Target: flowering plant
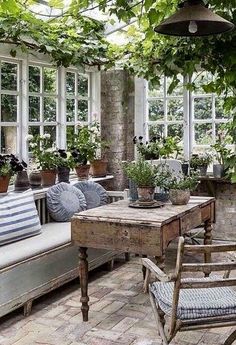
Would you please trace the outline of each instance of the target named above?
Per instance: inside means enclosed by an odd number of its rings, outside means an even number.
[[[11,154],[9,155],[0,155],[0,176],[11,176],[20,171],[22,171],[27,168],[27,164],[22,160],[21,162],[15,155]]]
[[[57,166],[60,167],[64,167],[72,169],[75,165],[74,160],[71,154],[67,152],[63,149],[58,149],[56,153],[57,161]]]
[[[137,145],[137,152],[147,160],[153,159],[166,158],[177,158],[177,157],[181,151],[181,146],[180,148],[179,142],[180,140],[176,137],[171,137],[169,136],[165,137],[161,137],[160,135],[156,135],[151,138],[150,141],[146,141],[146,143],[143,142],[143,137],[141,136],[140,135],[137,139],[136,135],[133,139],[133,143]]]
[[[86,165],[88,161],[92,161],[98,157],[101,149],[107,148],[107,143],[101,139],[99,129],[99,125],[96,121],[89,126],[87,125],[79,128],[78,133],[69,135],[68,147],[71,152],[71,154],[74,159],[75,165]]]
[[[42,170],[52,170],[56,169],[58,156],[53,146],[53,143],[50,134],[46,133],[43,135],[38,135],[34,136],[32,135],[28,135],[27,139],[29,142],[29,147],[36,161],[36,162]]]

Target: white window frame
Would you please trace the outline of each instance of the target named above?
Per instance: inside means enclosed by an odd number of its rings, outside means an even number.
[[[18,97],[17,114],[17,122],[1,122],[0,126],[8,125],[9,126],[16,126],[17,130],[17,150],[16,154],[22,159],[28,162],[28,145],[25,139],[28,133],[29,126],[39,126],[41,134],[44,126],[56,126],[56,146],[62,148],[66,148],[66,125],[71,123],[66,123],[66,90],[65,79],[67,70],[69,71],[73,70],[80,74],[86,74],[89,78],[88,121],[84,122],[76,121],[80,124],[91,124],[94,120],[100,123],[101,117],[100,109],[101,105],[100,86],[101,82],[100,77],[100,72],[95,69],[86,71],[82,71],[73,67],[66,69],[63,67],[56,68],[57,72],[57,91],[55,95],[46,93],[41,88],[40,93],[29,92],[29,66],[34,66],[54,68],[56,67],[45,61],[34,59],[30,59],[29,56],[24,55],[17,58],[11,58],[9,54],[9,50],[5,49],[4,53],[0,55],[0,61],[9,62],[18,64],[18,88],[17,93]],[[41,117],[39,121],[29,122],[29,95],[34,96],[46,96],[55,97],[57,101],[57,108],[56,106],[57,117],[55,122],[49,122],[45,123]],[[16,94],[16,91],[8,91],[7,94]],[[40,116],[42,116],[43,109],[41,109]],[[41,78],[41,84],[42,82],[43,75]]]

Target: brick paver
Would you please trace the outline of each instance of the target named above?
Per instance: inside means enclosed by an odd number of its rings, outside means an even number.
[[[161,340],[158,334],[148,296],[142,293],[142,273],[139,258],[133,256],[130,262],[116,264],[114,270],[110,272],[105,271],[93,272],[89,282],[90,304],[89,322],[83,323],[80,308],[80,293],[77,283],[73,282],[41,298],[34,302],[32,313],[29,317],[24,318],[21,309],[2,318],[0,324],[0,345],[161,345]],[[230,332],[228,328],[179,333],[170,345],[221,345]],[[171,266],[171,257],[167,256],[167,263]]]

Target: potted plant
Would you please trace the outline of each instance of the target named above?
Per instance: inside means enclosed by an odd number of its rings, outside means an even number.
[[[8,155],[0,155],[0,193],[5,193],[7,192],[11,176],[12,176],[13,172],[12,167],[10,163],[10,156]]]
[[[158,167],[153,165],[150,163],[146,161],[141,157],[139,157],[139,159],[135,162],[126,162],[123,164],[124,170],[128,178],[135,182],[137,186],[138,196],[139,201],[144,202],[149,202],[153,201],[154,197],[154,192],[156,184],[156,177],[158,169]]]
[[[70,170],[74,167],[74,160],[70,153],[66,152],[66,150],[62,149],[58,149],[56,154],[57,158],[57,166],[58,180],[59,184],[61,182],[70,183],[69,178],[70,174]]]
[[[215,155],[217,163],[214,163],[213,166],[213,173],[214,177],[219,178],[221,178],[225,176],[227,172],[228,168],[228,160],[232,153],[230,149],[226,147],[226,143],[221,141],[220,136],[216,141],[216,143],[210,146],[215,150]]]
[[[190,159],[190,168],[191,168],[196,171],[198,168],[199,170],[200,176],[206,176],[208,165],[212,162],[212,158],[210,154],[206,153],[207,154],[192,154],[191,158]]]
[[[16,178],[14,184],[14,190],[17,191],[22,191],[26,190],[30,187],[28,174],[27,171],[27,164],[22,160],[23,161],[19,161],[19,159],[15,157],[13,158],[12,159],[12,167],[15,174],[16,172]]]
[[[46,133],[43,135],[35,135],[37,136],[28,135],[29,146],[33,156],[38,166],[41,170],[42,186],[50,186],[55,184],[57,171],[57,160],[58,158],[55,150],[53,147],[53,143],[50,134]]]
[[[94,132],[97,127],[94,123],[90,126],[84,126],[78,128],[78,133],[70,134],[68,141],[68,148],[70,151],[72,158],[74,162],[74,166],[79,179],[88,179],[89,172],[90,168],[90,163],[94,158],[96,156],[97,144],[93,139]]]
[[[137,150],[139,154],[147,160],[153,160],[161,158],[166,159],[171,158],[175,158],[176,160],[178,156],[182,149],[181,148],[179,144],[179,138],[175,137],[168,136],[166,137],[161,137],[160,135],[156,135],[151,138],[150,141],[146,141],[146,143],[143,142],[143,137],[141,136],[138,137],[138,139],[136,135],[133,139],[133,143],[137,146]]]
[[[166,181],[166,186],[169,190],[169,198],[173,205],[183,205],[187,204],[190,198],[190,192],[196,188],[199,182],[198,177],[196,173],[192,173],[192,175],[188,176],[184,176],[184,175],[177,177],[173,177]]]

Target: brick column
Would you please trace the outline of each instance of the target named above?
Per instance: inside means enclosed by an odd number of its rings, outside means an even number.
[[[103,139],[109,141],[110,147],[107,158],[108,158],[108,171],[115,176],[112,186],[108,186],[115,190],[122,190],[127,187],[127,180],[123,173],[121,164],[122,160],[132,160],[134,157],[134,146],[132,140],[134,133],[134,78],[129,76],[128,72],[121,70],[112,70],[108,71],[102,72],[101,77],[101,131]]]

